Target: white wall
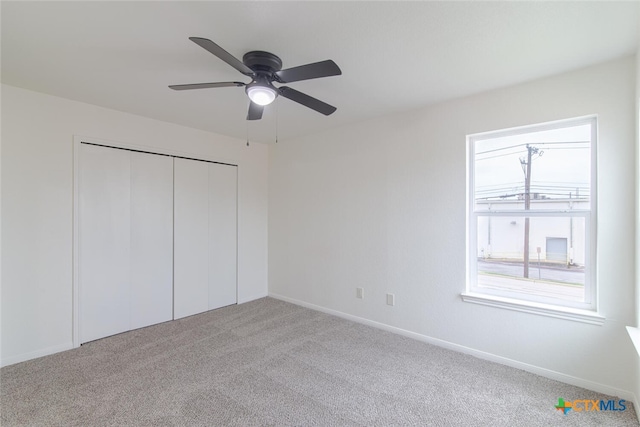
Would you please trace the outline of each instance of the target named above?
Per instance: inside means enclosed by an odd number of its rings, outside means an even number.
[[[246,147],[243,141],[60,98],[2,85],[2,157],[1,161],[2,209],[1,363],[4,365],[70,348],[72,339],[73,145],[73,135],[79,135],[183,153],[187,156],[211,158],[238,165],[238,265],[238,301],[244,302],[267,295],[267,183],[268,151],[266,145],[256,144]]]
[[[635,323],[630,325],[640,328],[640,47],[636,54],[636,141],[636,235],[636,258],[635,265],[636,269],[635,286],[636,316]],[[636,411],[640,422],[640,348],[637,348],[638,356],[636,359],[635,380],[636,385],[634,391],[636,398]]]
[[[637,362],[624,326],[635,321],[634,307],[635,149],[635,58],[630,57],[582,70],[437,105],[284,142],[269,147],[269,293],[275,296],[376,322],[470,350],[474,354],[486,353],[586,387],[629,395],[637,387],[635,375],[629,375]],[[466,166],[465,135],[597,113],[599,120],[599,176],[598,271],[601,313],[608,319],[600,326],[462,302],[459,294],[465,289],[465,208]],[[396,295],[395,307],[384,304],[387,291]],[[365,299],[356,299],[356,287],[364,287]]]

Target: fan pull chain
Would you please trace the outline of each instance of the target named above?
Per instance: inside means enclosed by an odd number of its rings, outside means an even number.
[[[275,142],[277,145],[278,141],[278,128],[279,110],[279,102],[276,98],[276,129]]]
[[[246,125],[246,146],[249,147],[249,127],[248,120],[245,121]]]

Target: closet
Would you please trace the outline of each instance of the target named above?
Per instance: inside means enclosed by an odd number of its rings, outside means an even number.
[[[79,151],[78,172],[78,287],[79,339],[82,343],[134,329],[237,303],[237,166],[81,143]]]

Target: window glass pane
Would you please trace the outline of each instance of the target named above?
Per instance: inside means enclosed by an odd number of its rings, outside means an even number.
[[[479,216],[477,222],[477,289],[483,291],[492,291],[498,294],[502,292],[517,292],[521,298],[543,301],[550,299],[579,302],[585,301],[586,222],[584,217],[557,216],[551,217],[530,217]],[[529,249],[527,254],[524,247],[527,240]],[[525,263],[527,255],[529,262]]]
[[[474,140],[474,195],[476,211],[493,210],[547,210],[590,209],[591,143],[591,124],[580,125],[518,134],[509,136],[483,138]]]

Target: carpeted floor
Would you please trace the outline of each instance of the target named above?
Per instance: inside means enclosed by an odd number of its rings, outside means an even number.
[[[289,426],[401,426],[638,426],[634,409],[628,401],[626,411],[570,412],[566,415],[554,408],[560,396],[569,401],[576,399],[607,400],[614,398],[472,357],[270,298],[253,301],[99,340],[73,350],[2,368],[1,373],[1,426]]]

